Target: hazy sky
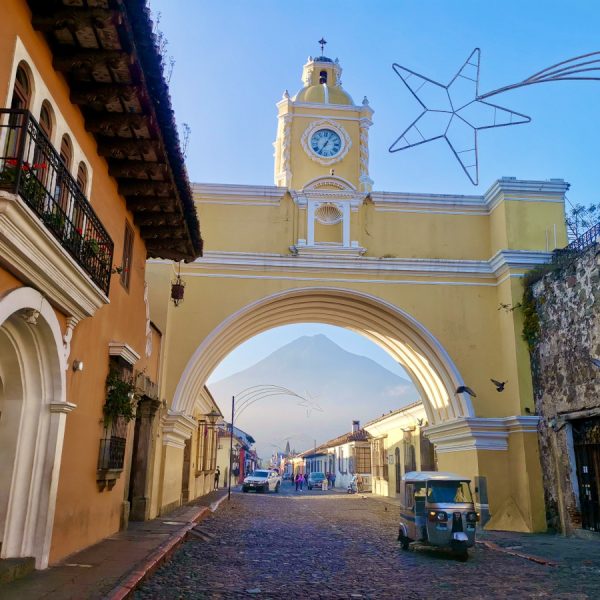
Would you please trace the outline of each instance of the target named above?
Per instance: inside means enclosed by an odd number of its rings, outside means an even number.
[[[480,187],[471,185],[443,140],[391,155],[387,149],[421,111],[417,103],[391,68],[393,61],[446,84],[477,46],[482,49],[480,93],[517,82],[554,63],[600,49],[600,2],[593,0],[482,1],[478,0],[391,0],[387,1],[327,0],[290,2],[281,0],[151,0],[152,11],[161,13],[160,27],[169,41],[168,53],[176,60],[170,84],[177,122],[190,124],[192,131],[187,160],[192,181],[273,185],[273,144],[276,130],[276,103],[286,88],[293,95],[300,89],[302,66],[308,56],[321,54],[317,42],[323,35],[329,41],[324,54],[341,61],[343,86],[358,104],[366,94],[375,113],[370,134],[370,168],[375,190],[465,194],[482,193],[500,176],[536,179],[563,178],[572,185],[568,196],[572,203],[599,202],[597,186],[600,148],[600,82],[564,82],[535,85],[493,97],[495,103],[533,117],[530,124],[483,131],[479,134]],[[245,367],[299,335],[325,332],[321,326],[309,325],[271,331],[241,347],[214,375],[216,379]],[[348,350],[383,361],[389,369],[395,366],[371,344],[348,332],[329,333],[331,338]]]

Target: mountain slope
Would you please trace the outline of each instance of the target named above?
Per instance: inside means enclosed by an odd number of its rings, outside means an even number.
[[[267,459],[277,446],[284,447],[288,439],[292,448],[302,450],[339,435],[350,430],[352,419],[358,419],[363,423],[389,411],[419,399],[416,390],[411,382],[392,373],[369,358],[347,352],[324,335],[301,337],[280,348],[251,367],[209,385],[209,389],[229,420],[231,397],[252,386],[261,385],[276,385],[283,386],[316,403],[317,407],[300,406],[301,400],[288,396],[262,397],[242,411],[236,424],[256,438],[259,455]],[[237,405],[242,406],[243,394]]]

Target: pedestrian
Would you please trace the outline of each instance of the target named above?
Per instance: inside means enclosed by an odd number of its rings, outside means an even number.
[[[300,491],[304,490],[303,489],[304,477],[302,474],[299,474],[298,477],[299,477],[299,481]]]
[[[298,491],[300,483],[300,475],[298,472],[293,480],[295,481],[295,491]]]
[[[331,487],[334,488],[335,486],[335,482],[336,476],[334,471],[332,474],[331,472]]]
[[[332,486],[331,485],[331,473],[329,472],[326,473],[326,478],[328,487]]]
[[[217,466],[214,476],[214,490],[217,490],[219,487],[220,472],[220,468],[218,467]]]
[[[304,473],[304,482],[307,486],[308,488],[308,473]]]

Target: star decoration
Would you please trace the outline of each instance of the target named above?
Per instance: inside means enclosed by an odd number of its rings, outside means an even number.
[[[323,410],[320,406],[316,401],[316,397],[312,397],[308,391],[305,391],[305,396],[300,403],[299,401],[297,406],[306,407],[306,413],[307,419],[313,410],[323,412]]]
[[[411,70],[394,63],[392,67],[422,107],[423,111],[404,131],[388,149],[391,153],[417,146],[438,139],[445,139],[466,174],[474,185],[479,185],[477,134],[479,130],[526,123],[531,121],[530,117],[483,100],[479,94],[479,79],[480,49],[476,48],[448,84],[444,85],[423,76]]]

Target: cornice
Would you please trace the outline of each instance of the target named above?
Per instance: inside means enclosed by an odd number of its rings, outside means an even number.
[[[524,415],[526,416],[513,416],[496,418],[466,417],[428,426],[424,430],[425,435],[436,446],[437,453],[477,450],[504,451],[508,450],[508,436],[517,433],[537,433],[538,416]]]
[[[140,359],[140,355],[130,346],[127,343],[111,341],[109,344],[109,356],[120,357],[128,363],[133,366]]]
[[[60,245],[56,239],[31,210],[15,195],[0,190],[0,263],[22,280],[27,282],[44,294],[62,312],[79,320],[94,315],[98,309],[109,302],[108,297],[95,285],[90,277]]]
[[[286,187],[272,186],[260,186],[250,185],[197,183],[193,185],[194,200],[198,204],[231,204],[279,206],[281,201],[288,191]]]
[[[279,254],[206,251],[202,258],[182,267],[188,272],[196,270],[233,270],[240,271],[255,270],[268,271],[295,270],[307,270],[340,271],[360,274],[371,273],[380,275],[384,273],[395,274],[404,274],[429,276],[433,274],[449,277],[457,276],[495,279],[514,269],[525,270],[549,261],[553,253],[526,251],[500,251],[489,260],[424,259],[416,258],[380,258],[356,255],[357,248],[350,248],[351,252],[344,253],[342,249],[326,249],[332,251],[329,256],[324,256],[321,250],[305,247],[300,255],[285,255]],[[154,259],[148,262],[162,262]]]
[[[169,412],[164,418],[162,423],[163,439],[163,445],[171,446],[183,449],[185,446],[185,441],[191,437],[197,425],[196,421],[191,417],[183,413],[177,413]]]

